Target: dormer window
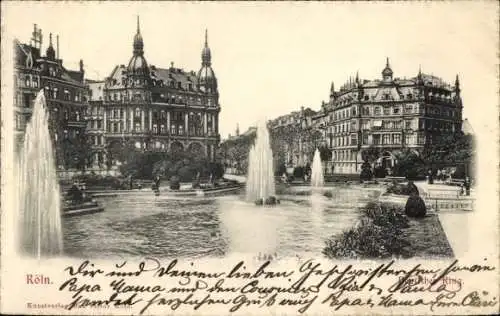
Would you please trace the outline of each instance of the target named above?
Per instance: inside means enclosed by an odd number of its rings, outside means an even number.
[[[182,88],[181,83],[182,82],[177,82],[177,88],[180,89]]]

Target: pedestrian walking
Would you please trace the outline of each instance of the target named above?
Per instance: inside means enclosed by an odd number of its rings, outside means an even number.
[[[470,196],[470,191],[471,183],[469,177],[466,177],[464,184],[465,188],[466,196]]]

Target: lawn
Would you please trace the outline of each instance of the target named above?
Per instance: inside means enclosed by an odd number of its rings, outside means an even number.
[[[423,218],[409,218],[404,213],[404,206],[400,204],[390,203],[370,202],[362,210],[359,222],[353,227],[336,236],[329,238],[323,251],[324,255],[330,258],[343,259],[375,259],[398,258],[411,258],[415,257],[426,258],[434,258],[453,257],[453,252],[437,216],[434,212],[430,212]]]

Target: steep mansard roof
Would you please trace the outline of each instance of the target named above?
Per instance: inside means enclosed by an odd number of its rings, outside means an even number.
[[[151,79],[151,87],[155,86],[160,87],[171,87],[170,83],[174,81],[174,87],[172,88],[178,89],[178,83],[180,83],[183,90],[189,90],[189,84],[191,84],[192,91],[200,91],[197,87],[197,77],[195,71],[187,72],[181,69],[171,67],[169,68],[158,68],[154,66],[150,66],[149,78]],[[122,80],[127,78],[127,67],[120,65],[115,67],[108,79],[109,79],[113,82],[106,87],[118,89],[126,87],[126,81]]]

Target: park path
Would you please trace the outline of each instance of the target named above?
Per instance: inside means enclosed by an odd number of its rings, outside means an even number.
[[[445,210],[439,210],[437,213],[444,231],[456,257],[465,256],[469,249],[469,243],[470,239],[469,234],[471,234],[471,218],[473,214],[473,211],[468,211],[456,209],[449,209]],[[451,197],[456,197],[457,195],[456,190],[460,189],[441,184],[436,184],[430,185],[426,182],[422,181],[423,182],[414,182],[420,190],[426,193],[426,195],[437,193],[441,196],[446,196],[447,193]],[[474,197],[474,192],[472,192],[472,197]]]
[[[246,176],[240,175],[228,174],[224,174],[224,178],[229,180],[233,180],[237,181],[241,183],[245,183],[246,181]]]

